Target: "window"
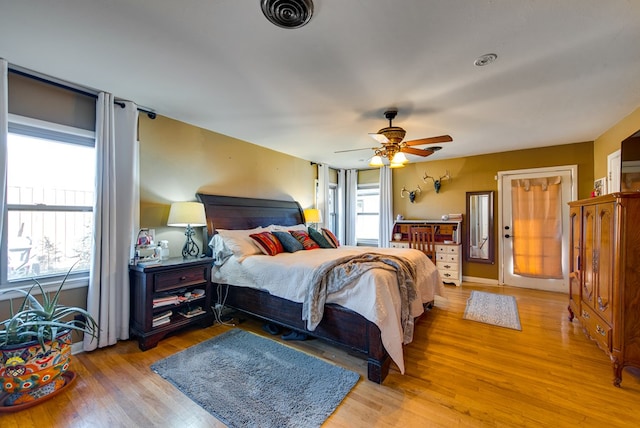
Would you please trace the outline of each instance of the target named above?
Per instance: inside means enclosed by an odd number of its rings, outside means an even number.
[[[10,115],[7,156],[6,245],[3,241],[2,274],[1,283],[17,282],[34,278],[62,276],[76,261],[80,261],[74,271],[89,270],[92,244],[92,231],[95,178],[95,138],[93,132],[26,118]]]
[[[325,227],[331,230],[334,234],[338,235],[338,223],[339,219],[338,212],[338,206],[337,202],[338,198],[338,189],[336,183],[329,183],[328,199],[327,204],[328,204],[329,218],[327,222]]]
[[[379,238],[379,199],[380,197],[378,184],[371,184],[369,185],[358,185],[356,205],[356,240],[358,244],[373,245],[377,245]]]

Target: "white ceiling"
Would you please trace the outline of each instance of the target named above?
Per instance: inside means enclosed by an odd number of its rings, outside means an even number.
[[[13,64],[129,99],[166,116],[314,162],[323,162],[335,167],[366,167],[372,150],[334,154],[338,150],[373,147],[377,144],[367,135],[389,124],[382,114],[389,106],[400,109],[394,125],[407,129],[406,141],[449,133],[454,139],[428,160],[593,140],[640,105],[640,0],[314,0],[315,14],[305,27],[285,30],[269,22],[262,13],[259,0],[0,0],[0,55]],[[474,67],[475,57],[496,52],[499,60],[485,67]],[[409,155],[411,162],[423,159]]]

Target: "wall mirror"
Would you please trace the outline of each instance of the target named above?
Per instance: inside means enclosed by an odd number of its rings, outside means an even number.
[[[465,245],[466,261],[471,262],[486,263],[493,264],[495,251],[494,232],[493,202],[494,196],[494,191],[466,192],[466,212],[467,218],[466,227],[467,237]]]

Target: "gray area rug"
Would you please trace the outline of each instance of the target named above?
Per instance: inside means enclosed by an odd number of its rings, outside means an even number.
[[[319,427],[333,412],[359,379],[358,374],[283,345],[274,341],[240,329],[234,329],[152,364],[151,369],[170,382],[191,399],[230,427]]]
[[[512,296],[476,291],[472,291],[467,303],[463,318],[466,319],[518,330],[521,330],[521,327],[518,310],[515,298]]]

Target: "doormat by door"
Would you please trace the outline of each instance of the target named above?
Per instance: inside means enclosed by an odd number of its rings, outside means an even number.
[[[463,318],[465,319],[503,327],[518,330],[522,330],[516,301],[513,296],[477,291],[472,291],[467,303]]]

